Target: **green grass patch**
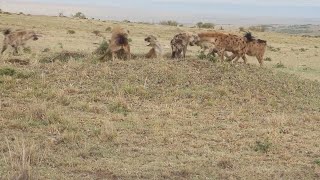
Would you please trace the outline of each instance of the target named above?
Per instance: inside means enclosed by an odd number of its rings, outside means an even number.
[[[9,68],[3,68],[1,69],[0,70],[0,76],[14,76],[16,74],[16,70]]]

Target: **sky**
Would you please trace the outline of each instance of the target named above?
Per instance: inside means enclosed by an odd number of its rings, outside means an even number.
[[[34,14],[43,14],[50,15],[62,12],[68,15],[78,11],[84,11],[89,17],[110,18],[119,20],[124,19],[128,19],[134,21],[157,21],[170,18],[174,20],[179,20],[184,22],[201,20],[208,21],[216,21],[228,23],[228,21],[237,22],[237,20],[248,21],[251,19],[256,21],[266,19],[276,22],[281,20],[286,21],[289,19],[292,21],[303,22],[303,19],[320,19],[320,0],[0,0],[0,8],[16,11],[22,11]]]

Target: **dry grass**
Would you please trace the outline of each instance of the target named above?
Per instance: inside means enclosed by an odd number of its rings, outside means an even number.
[[[191,48],[187,59],[183,61],[174,61],[166,59],[149,60],[138,57],[131,61],[97,62],[91,54],[103,40],[92,33],[96,29],[108,38],[109,34],[104,30],[115,22],[104,22],[68,19],[63,21],[59,18],[6,15],[1,15],[5,22],[17,28],[21,26],[16,20],[24,19],[30,22],[27,27],[39,22],[36,29],[46,34],[45,39],[30,44],[33,53],[23,55],[18,59],[31,59],[28,65],[4,62],[13,57],[6,53],[0,60],[0,126],[0,152],[3,156],[0,160],[0,177],[6,180],[26,173],[34,179],[316,179],[320,177],[319,161],[320,93],[320,82],[303,79],[280,71],[295,72],[290,68],[295,67],[296,60],[282,59],[282,53],[292,53],[290,44],[299,39],[309,51],[299,53],[299,58],[304,58],[316,70],[320,65],[307,58],[315,49],[312,40],[305,41],[299,37],[283,38],[278,34],[260,33],[262,39],[268,39],[273,48],[281,48],[280,52],[268,52],[267,56],[274,60],[266,63],[268,68],[260,68],[256,65],[222,64],[196,58],[197,48]],[[130,23],[125,25],[130,29],[134,54],[142,54],[149,49],[143,41],[145,35],[155,31],[162,43],[167,45],[172,35],[182,30],[175,27],[171,27]],[[40,63],[43,57],[50,59],[64,52],[82,52],[86,55],[78,58],[68,56],[65,61],[58,60],[47,63]],[[77,33],[71,36],[65,32],[71,26]],[[286,68],[271,68],[281,60]],[[318,79],[317,73],[313,73],[311,79]],[[50,48],[51,52],[42,52],[44,48]],[[165,46],[165,51],[169,53],[170,47]],[[291,41],[287,45],[283,41]],[[5,26],[2,21],[1,27]]]

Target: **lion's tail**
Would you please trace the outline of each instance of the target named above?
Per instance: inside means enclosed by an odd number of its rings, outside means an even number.
[[[129,41],[127,37],[125,36],[127,35],[122,34],[118,34],[118,36],[116,38],[116,43],[119,45],[128,45],[129,43]]]
[[[10,34],[11,32],[11,30],[9,29],[5,29],[3,32],[3,33],[5,36]]]

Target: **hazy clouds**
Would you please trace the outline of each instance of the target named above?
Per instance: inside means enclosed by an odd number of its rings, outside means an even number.
[[[320,0],[233,0],[0,0],[0,8],[4,10],[29,13],[33,14],[56,15],[61,12],[68,16],[80,10],[90,17],[94,17],[120,20],[125,19],[140,21],[149,21],[153,22],[167,19],[178,20],[185,23],[192,23],[196,21],[208,21],[220,23],[262,23],[277,23],[288,22],[290,18],[290,23],[294,22],[301,23],[308,23],[319,22],[320,16]],[[119,14],[119,11],[126,12]],[[305,20],[307,17],[308,21]]]

